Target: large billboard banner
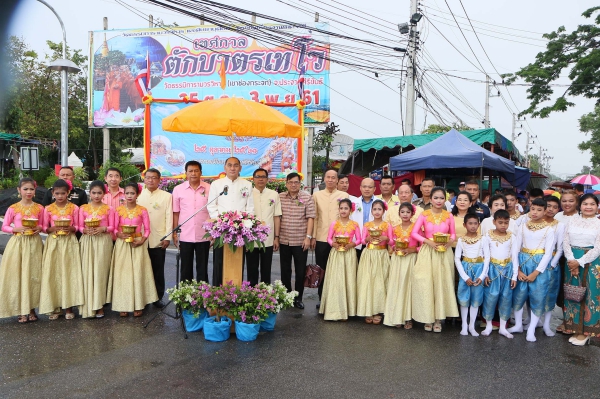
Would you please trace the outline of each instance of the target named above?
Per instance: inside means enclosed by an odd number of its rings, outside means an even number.
[[[302,99],[306,104],[304,111],[304,123],[329,123],[330,100],[329,85],[329,44],[329,36],[313,31],[313,27],[328,31],[327,23],[313,23],[301,28],[285,25],[265,25],[265,27],[289,33],[290,42],[279,45],[263,43],[243,34],[214,26],[178,27],[168,30],[158,28],[146,29],[97,31],[90,33],[89,126],[94,127],[143,127],[145,118],[144,105],[137,86],[140,74],[144,73],[144,89],[149,91],[154,99],[197,99],[202,101],[224,97],[237,97],[270,103],[293,103]]]
[[[162,130],[162,118],[193,104],[179,103],[152,102],[150,106],[150,117],[149,136],[146,140],[146,149],[149,153],[149,162],[146,166],[158,169],[164,177],[180,177],[184,175],[184,166],[187,161],[195,160],[201,163],[203,176],[208,177],[214,177],[223,172],[226,159],[232,155],[232,137],[172,132]],[[259,167],[268,170],[270,178],[284,178],[290,171],[301,171],[303,153],[302,140],[294,138],[266,138],[235,136],[234,141],[234,154],[242,163],[241,177],[252,177],[254,171]],[[280,111],[288,115],[294,120],[298,120],[298,108],[294,107],[276,107]]]

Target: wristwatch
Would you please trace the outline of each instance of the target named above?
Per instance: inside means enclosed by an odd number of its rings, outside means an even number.
[[[310,235],[306,235],[307,238],[311,239],[314,238]]]

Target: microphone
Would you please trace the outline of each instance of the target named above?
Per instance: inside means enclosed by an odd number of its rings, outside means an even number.
[[[222,194],[225,195],[229,194],[228,193],[228,186],[226,186],[228,185],[224,186]]]

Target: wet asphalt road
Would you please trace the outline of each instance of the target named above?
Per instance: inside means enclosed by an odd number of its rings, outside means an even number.
[[[490,337],[461,337],[458,325],[446,324],[442,334],[425,333],[420,325],[409,331],[381,326],[367,325],[359,319],[343,322],[326,322],[316,313],[316,289],[305,292],[305,310],[291,309],[279,315],[275,331],[261,334],[255,342],[246,343],[236,340],[234,335],[224,343],[211,343],[204,340],[202,333],[189,333],[189,339],[184,340],[178,322],[160,315],[146,330],[141,324],[157,311],[149,306],[142,318],[120,318],[113,311],[101,320],[48,321],[45,315],[38,322],[19,325],[15,319],[0,319],[0,398],[54,398],[59,397],[110,398],[187,398],[196,397],[219,398],[299,398],[303,397],[332,398],[403,398],[526,397],[531,398],[600,397],[600,347],[573,347],[565,336],[547,337],[538,329],[538,342],[529,344],[521,333],[512,340],[494,334]],[[167,287],[175,284],[174,253],[169,253],[167,263]],[[274,263],[274,279],[279,277],[278,256]],[[6,241],[4,236],[0,236],[0,250]]]

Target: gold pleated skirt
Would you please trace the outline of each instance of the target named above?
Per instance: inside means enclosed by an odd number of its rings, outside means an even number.
[[[54,239],[53,235],[48,235],[42,263],[42,275],[39,312],[41,313],[48,314],[59,308],[65,309],[70,307],[83,305],[84,301],[83,278],[81,268],[81,260],[78,241],[74,233],[66,236],[58,236]]]
[[[357,316],[370,317],[384,312],[386,299],[387,283],[390,264],[390,257],[387,249],[369,249],[365,248],[362,252],[358,268],[357,279]]]
[[[80,306],[79,311],[82,317],[86,318],[95,317],[97,310],[102,309],[107,302],[107,297],[108,283],[111,265],[113,247],[113,243],[110,234],[100,234],[95,236],[89,235],[83,235],[80,240],[80,250],[82,262],[82,268],[85,302],[84,306]]]
[[[383,324],[390,326],[403,325],[407,321],[412,320],[412,276],[413,268],[417,259],[417,253],[412,253],[404,256],[392,255],[388,280],[386,302],[384,312],[385,315]]]
[[[412,316],[414,320],[423,323],[433,323],[437,320],[443,320],[448,317],[459,317],[454,284],[455,267],[453,260],[453,253],[450,248],[445,252],[439,252],[427,245],[422,245],[412,272]]]
[[[356,284],[357,262],[356,249],[342,252],[332,249],[328,259],[320,306],[319,313],[324,315],[324,320],[343,320],[356,315]]]
[[[132,312],[136,310],[143,310],[145,306],[158,300],[148,249],[147,243],[138,247],[133,247],[122,239],[117,239],[115,243],[111,264],[108,287],[107,300],[112,303],[112,310],[119,312]]]
[[[9,239],[0,264],[0,318],[30,314],[30,310],[39,306],[43,251],[43,242],[39,235],[26,236],[14,235]]]

